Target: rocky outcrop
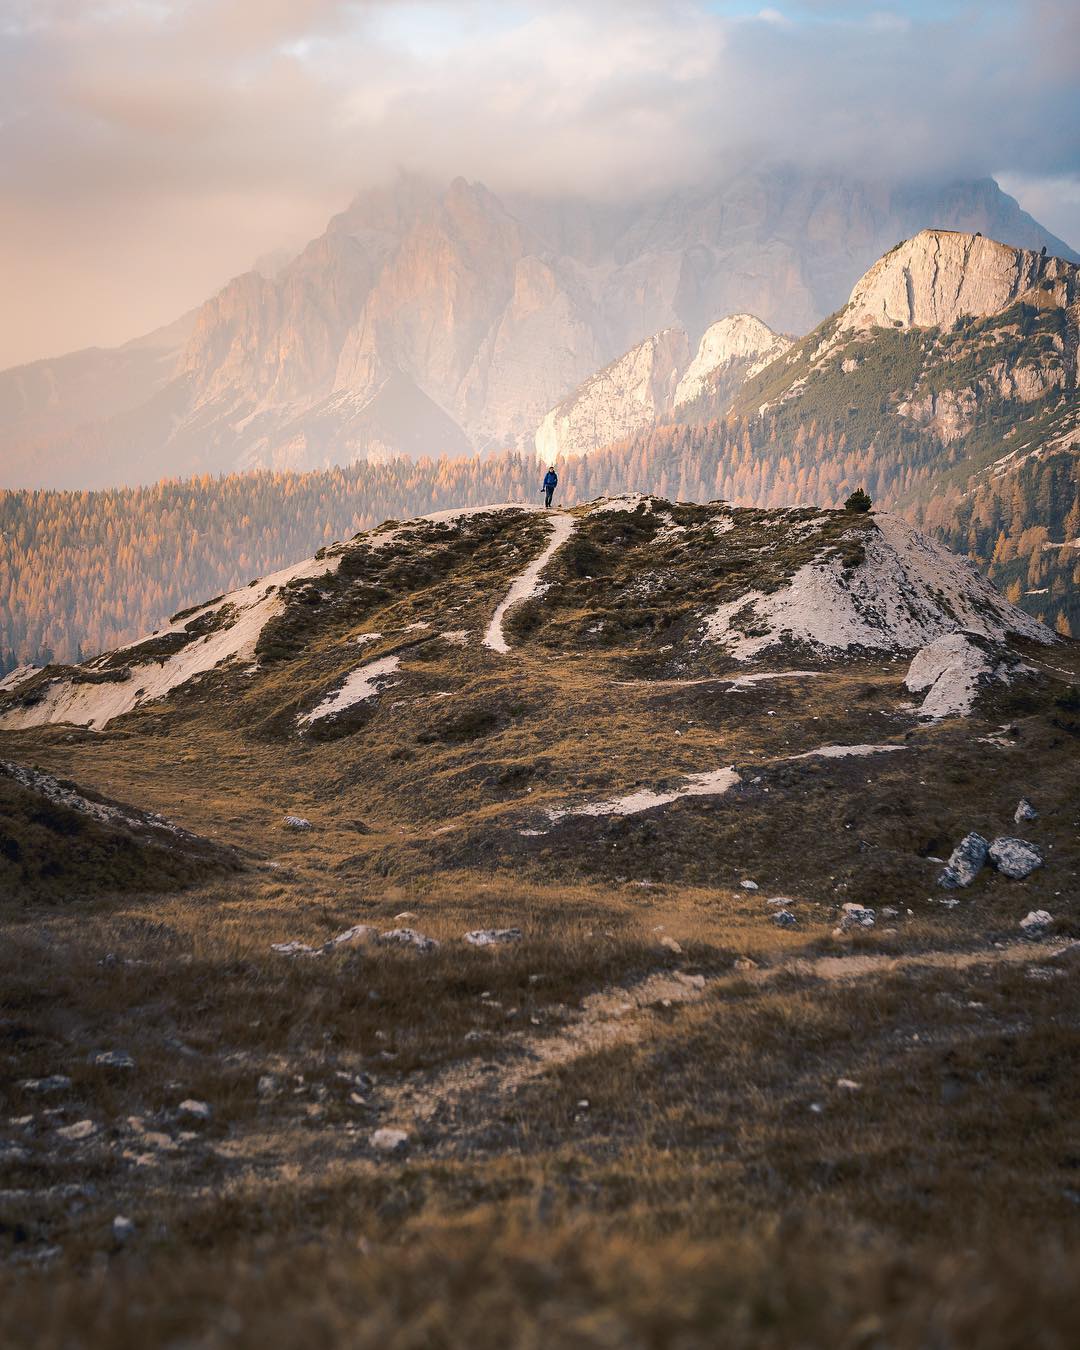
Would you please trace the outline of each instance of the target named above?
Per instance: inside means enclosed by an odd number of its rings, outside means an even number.
[[[581,456],[642,429],[700,399],[710,397],[723,405],[747,378],[751,377],[791,347],[791,340],[776,333],[751,314],[728,316],[707,328],[692,358],[689,336],[677,327],[657,333],[584,382],[570,397],[546,414],[536,431],[534,442],[537,458],[550,463],[560,456]]]
[[[1003,648],[974,633],[958,631],[944,634],[917,652],[905,677],[905,686],[910,692],[924,694],[919,714],[927,720],[969,715],[981,690],[995,683],[1009,684],[1023,669],[1022,664]]]
[[[994,315],[1038,288],[1040,304],[1071,305],[1080,293],[1080,267],[1061,258],[1047,257],[1034,250],[1013,247],[982,235],[927,228],[894,248],[870,268],[855,286],[838,325],[841,332],[874,326],[908,328],[914,327],[952,329],[962,318]]]
[[[963,652],[974,640],[1003,645],[1011,634],[1050,644],[1055,636],[1040,622],[1011,604],[970,564],[891,514],[876,514],[870,528],[854,527],[848,542],[858,541],[858,565],[847,565],[836,551],[823,550],[771,592],[750,591],[717,608],[704,622],[704,640],[724,645],[736,660],[746,661],[787,642],[825,653],[856,650],[909,652],[927,648],[907,677],[920,689],[932,690],[948,670],[950,674],[941,694],[942,708],[968,696],[984,676],[983,662],[973,671]]]
[[[238,277],[187,320],[113,353],[88,352],[0,374],[0,445],[8,485],[95,486],[259,465],[304,468],[393,453],[416,455],[531,444],[539,420],[593,372],[664,329],[680,328],[696,342],[718,315],[752,313],[774,328],[803,332],[844,300],[854,275],[900,236],[932,221],[995,234],[1025,247],[1068,252],[988,180],[941,189],[882,189],[826,175],[761,170],[632,205],[496,196],[482,186],[457,180],[447,188],[407,175],[389,187],[365,192],[299,255]],[[398,379],[439,411],[394,420],[382,399],[376,426],[365,412]],[[866,314],[907,314],[902,273],[865,295]],[[729,332],[717,343],[719,364],[757,359]],[[944,280],[924,309],[933,314],[955,308]],[[692,401],[700,371],[695,370],[679,398]],[[706,349],[702,372],[718,369]]]
[[[708,328],[702,338],[696,355],[681,377],[675,393],[674,406],[679,407],[708,394],[720,380],[729,378],[734,372],[737,384],[756,374],[791,347],[791,339],[776,333],[760,320],[748,313],[726,317]]]
[[[684,331],[670,328],[650,338],[590,378],[571,397],[545,415],[535,433],[535,448],[538,459],[551,463],[560,456],[583,455],[651,424],[673,405],[679,373],[689,361],[689,341]]]
[[[951,853],[946,865],[938,877],[938,884],[945,889],[954,889],[970,885],[986,862],[990,843],[978,832],[971,832],[962,839]]]

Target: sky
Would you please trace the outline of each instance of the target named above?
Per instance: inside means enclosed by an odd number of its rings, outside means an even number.
[[[993,176],[1050,230],[1080,248],[1080,3],[1076,0],[926,0],[877,4],[838,0],[776,0],[766,6],[734,0],[417,3],[387,0],[0,0],[0,367],[91,345],[116,345],[180,316],[262,255],[313,238],[356,191],[404,169],[483,180],[489,187],[629,199],[719,175],[749,161],[791,162],[877,178]]]

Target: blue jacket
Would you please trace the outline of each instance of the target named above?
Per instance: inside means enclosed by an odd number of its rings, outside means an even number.
[[[558,477],[554,470],[549,470],[546,475],[543,481],[543,485],[544,489],[557,487]]]

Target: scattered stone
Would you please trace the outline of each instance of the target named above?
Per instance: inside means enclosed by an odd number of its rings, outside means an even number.
[[[682,954],[683,949],[676,939],[668,935],[659,938],[659,945],[677,955]]]
[[[969,886],[986,861],[990,843],[977,832],[969,832],[952,851],[945,867],[939,875],[937,884],[946,890]]]
[[[256,1095],[264,1101],[275,1097],[279,1094],[280,1088],[278,1079],[273,1074],[266,1074],[259,1077],[256,1088]]]
[[[280,955],[291,957],[298,956],[307,956],[314,957],[322,954],[322,950],[295,940],[282,943],[271,944],[271,950]]]
[[[1047,911],[1042,909],[1029,912],[1020,922],[1019,926],[1024,937],[1034,941],[1045,935],[1053,922],[1052,915]]]
[[[474,946],[489,946],[514,943],[522,940],[522,931],[518,928],[513,927],[502,929],[494,929],[474,930],[464,933],[465,942]]]
[[[900,912],[898,908],[894,906],[884,906],[881,911],[882,918],[897,918]]]
[[[363,924],[357,924],[332,938],[325,945],[324,950],[331,950],[343,947],[350,947],[364,945],[376,939],[378,935],[378,929],[371,925]]]
[[[680,971],[675,973],[675,978],[685,985],[696,990],[701,990],[705,988],[706,981],[704,976],[699,974],[689,974]]]
[[[848,902],[843,905],[837,932],[844,933],[856,928],[867,929],[874,928],[876,921],[876,913],[874,909],[865,907],[857,903]]]
[[[1019,838],[1002,836],[994,839],[988,850],[989,861],[1004,875],[1012,879],[1023,879],[1044,863],[1042,851],[1035,845]]]
[[[380,1152],[392,1155],[399,1155],[407,1151],[409,1144],[409,1135],[405,1130],[384,1127],[374,1131],[370,1138],[370,1145]]]
[[[99,1053],[93,1056],[91,1062],[97,1067],[116,1069],[131,1069],[135,1067],[135,1062],[131,1055],[123,1051],[112,1050]]]
[[[794,913],[786,909],[777,911],[771,916],[773,921],[777,926],[788,928],[793,927],[797,925],[797,919]]]
[[[1032,804],[1027,798],[1021,798],[1016,809],[1014,816],[1014,822],[1019,824],[1023,821],[1030,821],[1038,818],[1038,812]]]
[[[398,928],[380,934],[377,940],[380,945],[391,945],[410,946],[421,952],[427,953],[436,949],[439,945],[437,941],[410,928]]]
[[[286,815],[282,821],[283,828],[294,831],[308,831],[313,828],[310,821],[302,817],[294,815]]]
[[[30,1159],[30,1152],[24,1147],[11,1141],[0,1140],[0,1166],[24,1163]]]
[[[840,1078],[836,1080],[836,1087],[848,1091],[857,1091],[861,1089],[861,1084],[848,1078]]]
[[[135,1223],[125,1215],[116,1215],[113,1220],[111,1227],[114,1240],[122,1244],[128,1242],[135,1234]]]
[[[736,959],[733,965],[733,970],[741,972],[748,972],[758,968],[758,963],[749,957],[741,957]]]
[[[67,1075],[55,1074],[43,1078],[23,1080],[20,1085],[25,1091],[41,1094],[45,1094],[65,1090],[71,1087],[72,1080]]]
[[[394,922],[403,923],[407,923],[416,920],[418,916],[415,912],[409,911],[403,911],[394,916]]]
[[[67,1126],[59,1127],[56,1132],[58,1137],[71,1142],[78,1142],[89,1138],[97,1133],[98,1127],[94,1121],[85,1119]]]
[[[755,891],[759,889],[758,884],[752,880],[748,879],[744,879],[740,883],[741,888],[750,891]]]
[[[203,1121],[209,1121],[212,1117],[212,1108],[208,1103],[193,1099],[186,1099],[179,1104],[178,1111],[180,1115]]]

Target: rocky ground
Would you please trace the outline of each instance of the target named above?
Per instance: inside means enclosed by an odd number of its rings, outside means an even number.
[[[553,535],[541,516],[513,511],[428,523],[334,553],[274,599],[263,587],[85,670],[30,675],[0,709],[4,759],[37,769],[5,808],[0,1000],[0,1336],[11,1345],[729,1346],[1070,1346],[1080,1215],[1080,933],[1077,645],[1046,643],[948,568],[924,587],[912,558],[876,522],[835,513],[736,513],[631,501],[578,512]],[[174,822],[199,868],[163,870],[155,887],[121,861],[139,830],[170,840]],[[843,651],[793,636],[793,626],[818,620],[825,595],[831,624],[863,623],[862,642]],[[60,878],[31,890],[10,841],[54,846]],[[34,717],[51,706],[109,713],[99,727]],[[112,873],[93,866],[109,829],[127,831]],[[95,806],[90,863],[70,818]]]

